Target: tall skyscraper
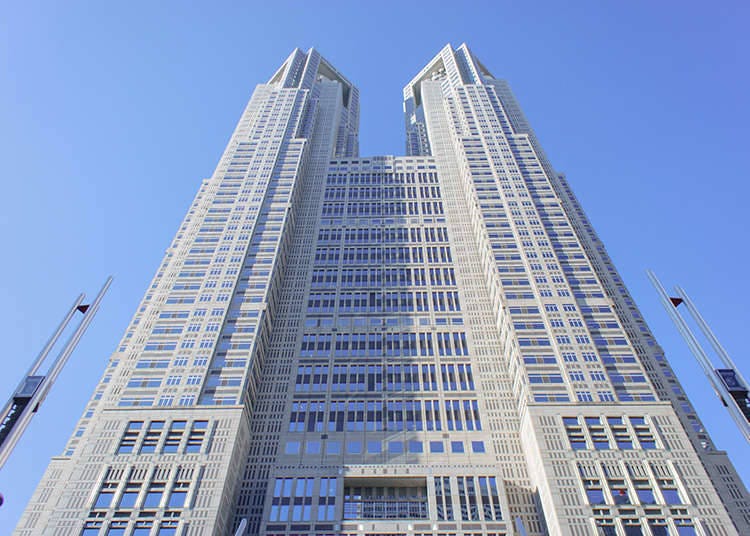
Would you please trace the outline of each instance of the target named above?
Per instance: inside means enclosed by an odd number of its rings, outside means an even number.
[[[464,45],[444,48],[404,89],[407,157],[358,157],[358,90],[316,51],[294,51],[268,82],[257,87],[212,177],[204,182],[64,452],[53,459],[17,527],[16,535],[230,535],[244,518],[250,535],[581,535],[750,534],[748,492],[724,452],[716,450],[564,178],[549,163],[505,81],[495,78]]]

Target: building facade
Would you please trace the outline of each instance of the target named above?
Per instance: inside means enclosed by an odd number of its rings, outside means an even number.
[[[212,177],[205,180],[63,454],[53,459],[17,527],[16,535],[230,535],[244,518],[250,535],[581,535],[750,534],[750,503],[747,491],[725,453],[715,449],[564,177],[552,169],[505,81],[495,78],[465,46],[444,48],[404,89],[407,157],[358,157],[358,90],[315,50],[295,50],[268,83],[257,86]]]

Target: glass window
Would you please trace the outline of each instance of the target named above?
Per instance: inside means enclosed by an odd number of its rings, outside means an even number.
[[[454,453],[463,453],[464,451],[464,445],[462,441],[451,441],[451,452]]]
[[[587,489],[586,491],[589,503],[590,504],[605,504],[604,495],[602,489]]]
[[[201,443],[191,442],[189,437],[189,439],[184,451],[186,453],[200,453]]]
[[[94,505],[94,508],[98,509],[101,508],[108,508],[111,506],[114,495],[113,491],[102,491],[98,496]]]
[[[404,446],[402,441],[390,441],[388,444],[388,450],[390,454],[402,454],[404,450]]]
[[[430,441],[430,452],[435,453],[443,453],[444,451],[444,445],[442,441]]]
[[[187,495],[187,490],[174,490],[171,494],[169,499],[168,506],[170,508],[181,508],[184,506]]]
[[[666,504],[682,504],[680,496],[676,488],[662,488],[662,492]]]
[[[475,453],[485,453],[485,446],[483,441],[472,441],[472,451]]]
[[[382,452],[382,448],[381,441],[368,441],[367,444],[367,452],[371,454],[377,454]]]
[[[410,440],[408,443],[409,452],[412,453],[423,453],[423,448],[422,443],[423,442],[419,441]]]
[[[140,489],[139,487],[133,486],[128,486],[121,496],[119,504],[119,508],[134,508]]]
[[[621,505],[622,504],[630,504],[630,500],[627,489],[623,487],[619,487],[615,488],[612,488],[611,491],[615,504]]]
[[[344,519],[422,519],[428,518],[426,486],[416,486],[410,483],[409,485],[402,485],[392,486],[374,485],[362,487],[344,487]]]
[[[651,531],[653,536],[669,536],[668,530],[666,524],[666,520],[649,520],[649,527]]]
[[[654,504],[656,503],[654,494],[652,490],[644,488],[639,488],[635,491],[637,492],[638,499],[641,504]]]
[[[624,527],[625,532],[625,536],[643,536],[643,532],[640,526],[635,524],[630,525],[626,524]]]
[[[165,485],[163,484],[154,484],[149,490],[144,500],[143,508],[158,508],[161,502],[164,493]]]

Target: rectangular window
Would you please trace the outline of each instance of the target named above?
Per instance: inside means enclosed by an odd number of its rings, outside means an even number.
[[[661,479],[659,482],[663,498],[664,498],[665,504],[672,505],[678,505],[683,504],[679,493],[674,481],[670,479]]]
[[[186,506],[187,496],[190,484],[189,482],[179,481],[174,484],[167,506],[170,508],[182,508]]]
[[[161,436],[164,425],[164,421],[151,421],[141,444],[140,452],[141,454],[148,453],[153,453],[156,451],[156,447]]]
[[[373,479],[360,480],[352,478],[345,481],[344,494],[344,519],[428,519],[428,506],[426,484],[424,478],[400,478],[386,479],[380,487]]]
[[[119,509],[129,509],[134,508],[139,494],[141,489],[141,483],[128,483],[125,488],[121,496],[118,505]]]
[[[146,495],[143,503],[142,508],[158,508],[161,504],[161,502],[165,492],[165,488],[166,484],[163,482],[153,482],[150,486]]]
[[[143,421],[129,421],[129,422],[118,447],[117,454],[127,454],[133,452],[137,439],[143,426]]]
[[[171,424],[165,440],[162,452],[165,453],[175,453],[177,452],[183,436],[186,425],[186,421],[173,421]]]
[[[577,418],[575,417],[564,417],[563,422],[572,450],[585,450],[587,447],[586,439],[583,430]]]
[[[201,451],[208,425],[208,421],[201,420],[199,421],[194,421],[187,439],[185,450],[185,453],[197,453]]]
[[[93,509],[106,509],[110,507],[112,503],[117,486],[117,482],[106,482],[102,484],[102,487],[96,499],[94,504]]]
[[[597,480],[586,479],[588,480],[584,480],[584,485],[587,497],[589,504],[594,505],[606,504],[603,489],[600,482]]]

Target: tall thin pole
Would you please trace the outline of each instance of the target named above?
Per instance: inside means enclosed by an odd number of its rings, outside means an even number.
[[[728,368],[733,369],[735,373],[747,388],[748,384],[731,358],[698,310],[691,298],[687,294],[680,286],[676,286],[675,288],[679,296],[683,301],[691,315],[693,317],[703,333],[709,341],[724,365]]]
[[[649,269],[648,276],[660,297],[662,304],[695,357],[718,396],[723,400],[731,416],[747,441],[750,442],[750,424],[735,403],[733,397],[723,382],[718,379],[712,363],[685,321],[677,311],[665,290],[654,273]]]
[[[51,366],[45,382],[40,391],[40,396],[36,403],[41,403],[64,366],[94,317],[105,294],[112,282],[112,276],[109,276],[94,300],[90,305],[85,314],[83,319],[76,330],[71,336],[65,346]]]
[[[653,272],[649,270],[647,273],[651,281],[658,293],[663,306],[685,340],[706,375],[717,392],[717,395],[721,393],[719,382],[714,373],[713,365],[688,326],[679,314],[670,299],[666,291]]]
[[[45,398],[62,369],[94,317],[105,294],[112,282],[112,277],[109,277],[92,303],[86,308],[81,307],[84,297],[83,293],[79,296],[58,327],[43,348],[11,397],[0,415],[0,469],[4,465],[41,403]],[[78,326],[52,364],[46,375],[36,374],[42,364],[57,342],[77,310],[84,313],[83,318]]]
[[[247,525],[248,523],[246,518],[243,518],[240,523],[234,535],[235,536],[245,536],[246,532]]]
[[[85,294],[81,293],[71,307],[66,315],[58,326],[56,330],[39,353],[36,359],[32,364],[26,375],[27,376],[33,375],[39,368],[61,336],[63,332],[70,322],[77,311],[77,309],[81,304],[85,298]]]
[[[34,375],[48,356],[50,352],[72,319],[81,304],[85,298],[85,294],[81,293],[77,298],[33,362],[29,368],[14,392],[18,392],[24,385],[29,377]],[[2,413],[0,413],[0,417],[5,419],[14,404],[14,400],[12,396],[3,408]]]

